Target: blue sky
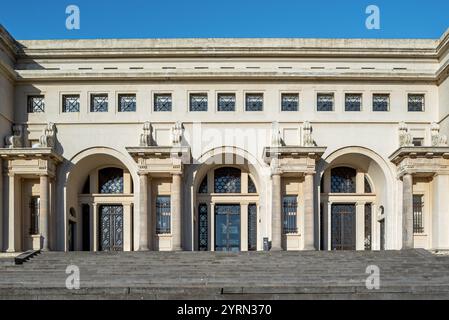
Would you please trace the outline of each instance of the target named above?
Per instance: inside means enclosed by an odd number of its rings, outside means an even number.
[[[292,37],[385,38],[438,38],[449,26],[449,0],[443,0],[275,0],[94,0],[21,0],[12,1],[0,0],[0,21],[16,39],[96,38],[159,38],[212,37]],[[67,30],[65,26],[66,15],[65,8],[72,3],[80,8],[81,18],[81,30]],[[365,26],[365,8],[372,4],[380,7],[381,30],[368,30]]]

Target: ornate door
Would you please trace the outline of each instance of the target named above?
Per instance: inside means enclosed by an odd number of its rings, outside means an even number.
[[[332,250],[356,250],[356,235],[355,204],[333,204],[332,207],[331,233],[332,245]]]
[[[215,207],[215,251],[240,251],[240,205],[232,205],[217,204]]]
[[[119,205],[104,205],[100,207],[100,243],[102,251],[123,251],[123,207]]]

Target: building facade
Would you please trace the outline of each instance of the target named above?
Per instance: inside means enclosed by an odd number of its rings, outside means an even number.
[[[196,251],[306,250],[393,250],[417,247],[435,250],[449,249],[449,149],[446,135],[449,131],[449,32],[434,40],[282,39],[173,39],[16,41],[1,26],[0,31],[0,220],[0,250],[6,252],[19,252],[31,249],[66,251],[80,250],[93,251],[181,250]]]

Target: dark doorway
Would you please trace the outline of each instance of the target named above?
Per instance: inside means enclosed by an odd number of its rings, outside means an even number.
[[[104,205],[100,207],[100,247],[102,251],[123,251],[123,206],[119,205]]]
[[[215,207],[215,251],[240,251],[240,205],[217,204]]]
[[[332,250],[356,250],[356,216],[355,212],[356,212],[354,204],[333,204],[332,207],[331,231],[332,243]]]

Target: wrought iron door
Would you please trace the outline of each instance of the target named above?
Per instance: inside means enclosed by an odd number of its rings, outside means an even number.
[[[119,205],[105,205],[100,207],[100,213],[101,211],[100,220],[100,243],[102,251],[123,251],[123,207]]]
[[[240,251],[240,205],[232,205],[217,204],[215,207],[215,251]]]
[[[356,233],[355,204],[333,204],[332,207],[332,219],[331,223],[332,243],[332,250],[356,250]]]

